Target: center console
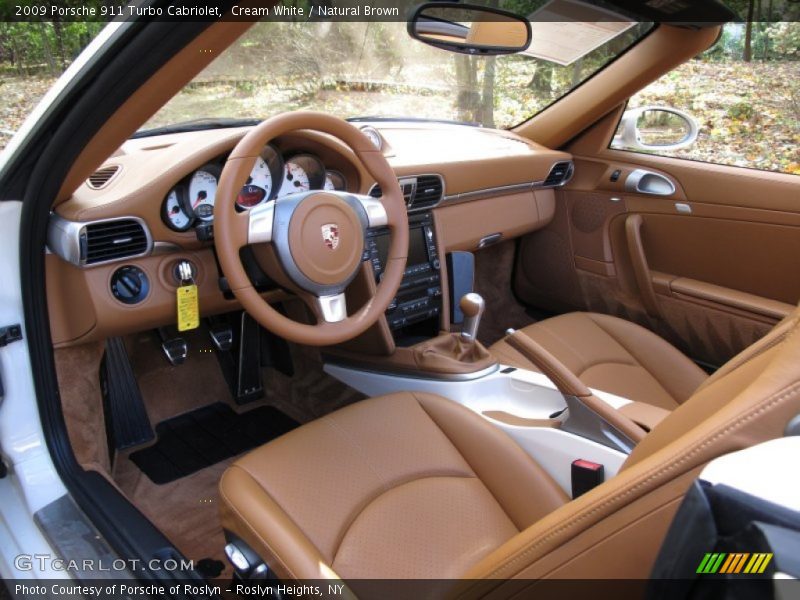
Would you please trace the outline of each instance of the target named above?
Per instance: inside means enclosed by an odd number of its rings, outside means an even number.
[[[440,274],[440,260],[431,212],[409,215],[409,247],[407,264],[404,276],[396,297],[387,309],[386,318],[398,346],[411,345],[423,339],[438,335],[440,315],[442,310],[442,284]],[[380,281],[386,264],[390,239],[388,229],[371,230],[367,235],[365,257],[370,261],[376,281]]]

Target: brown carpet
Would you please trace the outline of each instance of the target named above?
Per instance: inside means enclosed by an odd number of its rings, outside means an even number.
[[[517,301],[512,292],[511,281],[515,252],[515,241],[506,241],[475,252],[475,291],[482,295],[486,303],[486,308],[481,323],[478,335],[479,339],[486,347],[503,338],[508,328],[520,329],[534,322],[533,318],[525,312],[525,308]]]
[[[80,463],[109,475],[129,500],[171,540],[183,554],[195,561],[205,558],[220,560],[226,565],[225,578],[231,574],[223,555],[224,539],[218,516],[218,483],[224,470],[235,458],[223,461],[184,478],[162,485],[153,484],[127,457],[141,446],[117,454],[113,473],[109,474],[110,466],[106,444],[101,394],[98,375],[104,346],[100,343],[56,350],[56,360],[62,399],[70,440]],[[152,426],[167,419],[215,402],[225,402],[241,413],[263,405],[273,406],[303,424],[365,397],[323,373],[317,350],[290,345],[296,375],[289,377],[271,368],[263,369],[265,398],[242,407],[234,404],[206,331],[198,330],[183,335],[189,344],[189,356],[183,365],[174,368],[166,361],[156,335],[152,331],[128,337],[125,342]]]
[[[188,558],[195,561],[205,558],[212,558],[223,562],[226,568],[225,577],[230,577],[231,573],[223,553],[224,538],[218,515],[218,483],[224,471],[236,458],[231,458],[178,480],[162,485],[155,484],[148,478],[125,456],[119,456],[114,471],[114,479],[133,504]]]

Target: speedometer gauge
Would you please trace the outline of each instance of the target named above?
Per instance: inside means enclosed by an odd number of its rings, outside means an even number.
[[[184,210],[181,196],[185,190],[179,187],[171,190],[165,199],[162,211],[162,216],[165,222],[171,229],[181,232],[186,231],[191,226],[193,219]]]
[[[284,161],[275,147],[267,144],[256,160],[249,177],[239,193],[236,200],[237,210],[247,210],[267,200],[274,198],[278,187],[278,183],[283,179]]]
[[[189,197],[189,206],[196,217],[203,221],[207,222],[213,220],[215,198],[216,196],[218,178],[220,173],[218,167],[211,165],[207,165],[194,173],[191,178],[188,191]]]
[[[248,209],[257,205],[270,196],[272,191],[272,176],[269,167],[266,162],[262,157],[258,157],[246,185],[242,189],[238,195],[236,203],[241,209]]]

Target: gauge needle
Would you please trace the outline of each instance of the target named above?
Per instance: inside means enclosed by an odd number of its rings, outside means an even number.
[[[198,194],[196,201],[192,203],[194,204],[191,207],[196,208],[199,203],[207,197],[207,193],[204,191],[199,191]]]

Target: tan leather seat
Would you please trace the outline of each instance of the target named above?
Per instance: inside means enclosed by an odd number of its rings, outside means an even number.
[[[625,320],[603,314],[576,312],[547,319],[528,326],[518,332],[533,339],[557,358],[588,387],[668,410],[673,410],[687,399],[709,376],[687,357],[667,342],[647,329]],[[532,370],[537,370],[533,363],[502,339],[491,347],[490,351],[501,363]]]
[[[464,578],[462,596],[484,596],[508,578],[640,578],[648,576],[667,528],[688,486],[710,459],[782,435],[787,423],[800,412],[800,318],[796,311],[759,342],[729,362],[640,442],[615,477],[570,502],[547,474],[507,436],[461,405],[435,396],[405,393],[363,401],[306,425],[239,459],[224,475],[220,484],[223,526],[262,556],[280,577],[301,579],[420,578]]]

